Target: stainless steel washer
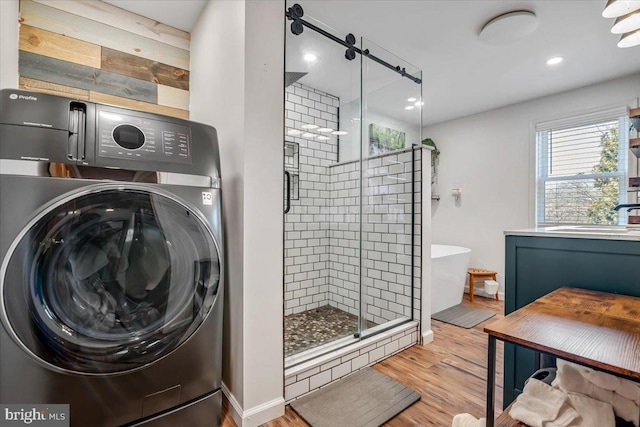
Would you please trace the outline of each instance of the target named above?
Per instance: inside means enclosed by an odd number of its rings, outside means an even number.
[[[70,404],[71,426],[110,426],[133,425],[158,426],[220,426],[223,287],[223,247],[219,158],[216,132],[212,127],[179,119],[43,94],[3,89],[0,93],[0,355],[0,402],[22,404]]]

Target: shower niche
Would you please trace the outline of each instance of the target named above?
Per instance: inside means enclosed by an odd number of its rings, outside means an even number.
[[[313,17],[313,2],[309,2],[303,20],[347,42],[348,47],[305,27],[295,35],[287,27],[285,77],[285,173],[291,176],[285,183],[284,240],[285,244],[284,315],[285,369],[290,369],[331,352],[371,339],[379,334],[420,318],[422,149],[421,138],[422,77],[420,70],[366,39],[342,34]],[[299,21],[288,19],[288,26]]]
[[[285,202],[292,200],[299,200],[299,144],[295,142],[285,140],[284,147],[285,182]],[[287,206],[291,206],[289,202]]]

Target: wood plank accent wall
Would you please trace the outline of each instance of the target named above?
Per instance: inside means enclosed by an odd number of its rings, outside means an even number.
[[[20,0],[20,59],[19,64],[20,88],[137,109],[150,112],[184,118],[189,118],[189,50],[190,34],[97,0]]]

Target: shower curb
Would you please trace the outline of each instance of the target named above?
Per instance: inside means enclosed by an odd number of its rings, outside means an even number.
[[[285,370],[285,401],[288,403],[296,399],[327,385],[363,368],[374,364],[418,343],[418,330],[419,322],[412,321],[379,334],[368,339],[331,352]]]

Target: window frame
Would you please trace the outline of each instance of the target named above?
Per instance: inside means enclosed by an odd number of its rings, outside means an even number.
[[[601,178],[617,178],[619,183],[619,203],[626,203],[628,193],[626,188],[630,169],[628,151],[628,116],[629,106],[604,109],[603,108],[545,121],[532,122],[531,130],[532,136],[532,162],[533,166],[532,181],[532,195],[533,207],[530,211],[532,216],[531,223],[536,227],[587,225],[595,225],[603,227],[619,226],[627,224],[627,216],[625,211],[618,211],[618,224],[606,224],[567,222],[550,222],[542,221],[546,204],[545,183],[559,181],[577,181]],[[583,126],[593,125],[617,120],[619,129],[618,150],[618,167],[619,171],[598,173],[565,175],[548,177],[548,163],[550,159],[548,155],[541,155],[542,148],[547,152],[548,141],[540,143],[538,138],[547,131],[558,131]]]

